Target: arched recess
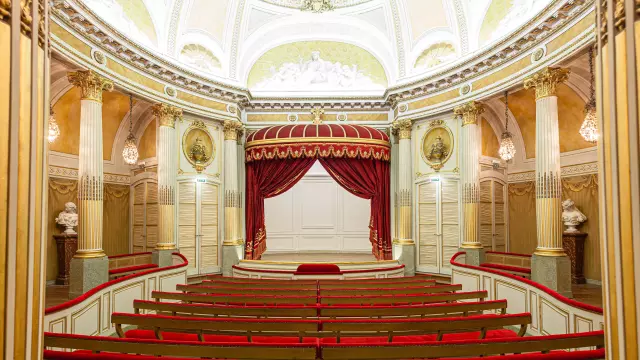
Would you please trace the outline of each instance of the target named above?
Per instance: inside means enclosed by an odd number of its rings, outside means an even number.
[[[441,65],[453,62],[460,56],[460,49],[458,37],[450,31],[446,30],[436,29],[423,36],[415,45],[412,49],[410,56],[413,74],[418,74],[423,73]],[[428,64],[420,64],[428,56],[440,58],[438,62],[428,66]],[[442,46],[448,46],[448,51],[442,51]]]
[[[499,142],[501,135],[505,130],[505,124],[504,113],[505,115],[504,100],[503,96],[498,98],[493,98],[484,102],[486,110],[482,117],[487,120],[487,123],[493,131],[499,146]],[[509,119],[509,124],[508,131],[512,134],[514,145],[516,149],[516,154],[513,162],[520,162],[525,160],[525,143],[521,129],[515,119],[513,114],[509,109],[508,113]],[[483,127],[483,137],[485,136]],[[509,100],[511,102],[511,94]]]
[[[151,113],[151,107],[152,105],[144,101],[134,101],[132,120],[133,122],[132,131],[139,143],[141,138],[141,137],[150,121],[155,120]],[[112,150],[114,155],[115,163],[118,168],[125,169],[128,173],[130,166],[125,163],[121,155],[124,147],[124,144],[129,133],[129,114],[127,113],[123,119],[118,130],[114,146]],[[142,160],[139,156],[139,161]]]
[[[365,50],[371,54],[382,65],[389,85],[397,80],[397,64],[395,58],[395,52],[390,41],[379,41],[388,36],[370,23],[356,18],[328,14],[324,17],[311,16],[305,13],[304,15],[287,17],[274,22],[263,25],[260,32],[256,32],[247,37],[241,45],[238,60],[238,77],[244,84],[248,80],[250,71],[258,59],[271,50],[279,46],[298,42],[321,41],[349,44]],[[290,59],[294,62],[299,59]]]
[[[174,56],[182,62],[193,67],[199,71],[203,71],[209,75],[222,76],[227,74],[229,66],[228,59],[219,43],[214,40],[205,34],[193,31],[188,32],[180,35],[177,41]],[[213,61],[218,63],[213,66],[213,71],[208,71],[200,67],[196,64],[191,64],[182,58],[185,48],[199,48],[203,52],[210,52],[210,54],[215,60]]]

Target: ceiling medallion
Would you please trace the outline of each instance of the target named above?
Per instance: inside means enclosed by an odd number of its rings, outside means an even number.
[[[304,0],[302,5],[301,10],[306,11],[311,11],[315,13],[321,13],[326,11],[330,11],[334,10],[334,6],[331,0]]]

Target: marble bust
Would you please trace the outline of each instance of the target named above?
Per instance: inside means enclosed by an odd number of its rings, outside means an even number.
[[[571,233],[575,233],[579,231],[575,228],[587,220],[587,218],[575,205],[574,200],[568,199],[562,202],[563,211],[562,216],[563,221],[565,226],[567,226],[566,232]]]
[[[72,202],[67,202],[65,205],[65,210],[59,213],[58,217],[55,220],[57,224],[65,226],[66,228],[64,232],[66,234],[76,234],[74,229],[78,224],[78,217],[76,204]]]

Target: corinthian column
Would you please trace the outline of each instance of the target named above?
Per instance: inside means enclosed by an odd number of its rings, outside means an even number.
[[[556,85],[568,79],[569,70],[558,68],[547,68],[525,80],[524,85],[527,89],[534,88],[536,95],[536,207],[537,233],[537,248],[532,259],[532,279],[564,295],[571,296],[571,264],[563,249],[562,242],[562,233],[561,180],[558,117],[558,109],[556,91]]]
[[[461,247],[466,253],[466,264],[478,265],[484,262],[484,249],[479,240],[479,220],[480,184],[479,180],[480,174],[480,152],[481,140],[478,125],[479,117],[484,111],[484,106],[478,102],[473,101],[454,109],[454,114],[462,119],[462,126],[460,142],[460,167],[462,190],[463,214],[463,237]]]
[[[412,184],[411,140],[412,124],[411,119],[395,120],[392,126],[394,134],[399,139],[398,160],[398,180],[396,196],[397,212],[397,220],[396,237],[393,241],[394,247],[394,258],[398,260],[405,265],[405,276],[411,276],[415,275],[415,243],[412,237],[412,198],[411,194]]]
[[[159,123],[157,148],[158,174],[158,204],[159,208],[158,229],[158,239],[152,256],[154,263],[160,266],[167,266],[172,264],[172,253],[176,250],[175,237],[175,203],[177,167],[177,145],[175,125],[175,121],[182,116],[182,110],[172,106],[160,103],[153,106],[152,111],[157,118]]]
[[[232,266],[238,263],[243,258],[244,252],[244,245],[241,220],[242,216],[242,195],[239,190],[238,181],[238,156],[237,152],[238,144],[238,140],[244,132],[244,126],[240,121],[226,120],[224,123],[224,167],[225,207],[225,220],[223,250],[223,275],[228,276],[232,276]]]
[[[75,255],[71,262],[70,279],[70,297],[76,297],[97,286],[108,281],[108,260],[102,248],[103,230],[103,145],[102,122],[102,92],[114,90],[112,82],[90,71],[78,71],[67,74],[70,82],[81,89],[79,166],[78,191],[78,213],[79,217],[78,232],[78,247]]]

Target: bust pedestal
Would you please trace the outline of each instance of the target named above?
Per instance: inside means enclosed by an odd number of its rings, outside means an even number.
[[[53,235],[57,246],[58,270],[58,274],[55,281],[55,285],[69,285],[70,273],[70,263],[77,249],[77,242],[78,234],[61,233],[63,234]]]
[[[572,283],[577,284],[582,284],[587,283],[583,273],[584,257],[584,243],[588,234],[580,232],[563,232],[563,247],[571,261],[571,271]]]

